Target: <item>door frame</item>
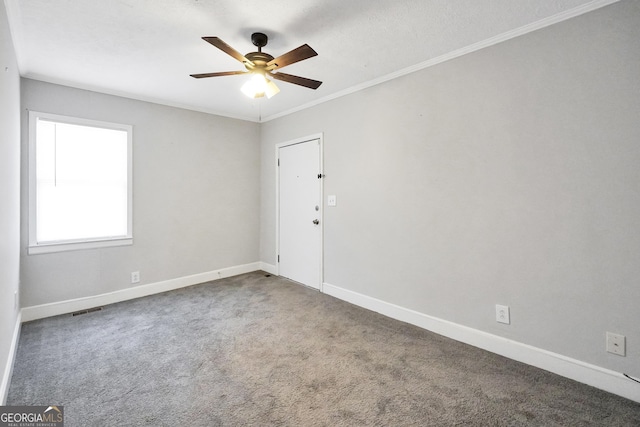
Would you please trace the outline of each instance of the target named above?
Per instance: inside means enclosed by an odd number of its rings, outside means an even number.
[[[323,176],[319,180],[320,204],[319,219],[320,223],[319,256],[319,270],[320,274],[318,288],[319,292],[323,292],[324,276],[323,264],[324,258],[324,190],[323,186],[324,180],[323,149],[323,132],[307,136],[298,138],[284,142],[275,144],[275,164],[276,186],[275,190],[276,202],[276,240],[276,267],[275,269],[276,275],[280,276],[280,264],[279,260],[280,244],[280,176],[278,163],[279,161],[279,150],[284,147],[317,140],[319,141],[319,172]]]

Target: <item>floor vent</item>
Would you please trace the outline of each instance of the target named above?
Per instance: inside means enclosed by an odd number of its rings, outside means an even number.
[[[79,311],[72,313],[72,316],[76,316],[84,314],[93,312],[100,311],[104,308],[102,307],[96,307],[88,309]]]

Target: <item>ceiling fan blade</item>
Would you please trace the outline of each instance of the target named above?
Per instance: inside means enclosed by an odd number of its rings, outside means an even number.
[[[231,56],[235,59],[243,63],[247,63],[253,65],[252,61],[248,60],[246,57],[223,41],[217,37],[203,37],[201,38],[224,52]]]
[[[302,86],[316,90],[322,83],[321,81],[314,80],[306,78],[279,72],[277,73],[268,73],[272,78],[294,84]]]
[[[216,77],[221,76],[225,76],[242,74],[246,74],[248,72],[246,71],[230,71],[226,72],[216,72],[210,73],[194,74],[190,74],[191,77],[198,78]]]
[[[316,51],[311,48],[307,43],[278,57],[272,60],[267,63],[267,70],[273,70],[277,68],[281,68],[294,63],[310,58],[314,56],[318,55]]]

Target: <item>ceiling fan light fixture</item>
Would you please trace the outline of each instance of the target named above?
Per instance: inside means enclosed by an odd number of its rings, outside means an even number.
[[[280,92],[280,90],[274,82],[265,78],[266,82],[265,93],[268,99]]]
[[[279,92],[279,88],[275,84],[275,83],[267,79],[265,75],[261,73],[252,73],[251,78],[241,87],[241,91],[250,98],[260,98],[266,96],[270,98]]]

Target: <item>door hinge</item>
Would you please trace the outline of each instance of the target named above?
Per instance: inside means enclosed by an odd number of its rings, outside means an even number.
[[[324,174],[319,174],[318,173],[317,178],[320,179],[324,177]]]
[[[278,254],[277,259],[278,264],[280,261],[280,257]]]
[[[280,166],[280,159],[277,159],[277,166]]]

